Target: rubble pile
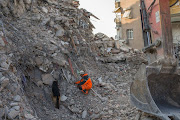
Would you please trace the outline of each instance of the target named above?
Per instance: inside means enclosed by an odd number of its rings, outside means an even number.
[[[94,41],[90,43],[92,44],[92,49],[96,51],[97,52],[97,56],[96,59],[104,63],[111,63],[126,62],[135,65],[135,64],[140,65],[142,63],[146,63],[148,62],[144,59],[145,57],[141,50],[131,48],[123,44],[120,44],[120,41],[115,40],[112,38],[110,38],[102,33],[97,33],[94,38]]]
[[[126,46],[122,46],[116,41],[101,33],[94,35],[92,31],[94,27],[89,18],[92,16],[96,18],[93,14],[84,9],[78,9],[78,1],[68,0],[0,0],[0,83],[0,119],[27,120],[56,120],[60,119],[71,120],[77,120],[84,119],[88,120],[92,119],[115,120],[134,120],[137,113],[136,109],[130,105],[129,96],[129,87],[138,68],[141,64],[146,62],[141,51],[132,49]],[[84,95],[73,83],[80,79],[77,71],[84,70],[92,77],[94,93],[92,89],[88,95]],[[60,109],[55,109],[51,96],[51,85],[54,80],[58,80],[61,96]]]

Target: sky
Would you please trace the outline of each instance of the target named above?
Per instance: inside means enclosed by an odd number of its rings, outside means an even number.
[[[92,22],[96,29],[93,30],[93,33],[97,33],[100,32],[105,34],[110,37],[113,37],[114,38],[116,34],[115,24],[114,20],[115,16],[115,12],[114,14],[113,12],[115,8],[115,1],[113,0],[79,0],[80,2],[80,7],[78,8],[83,8],[90,12],[99,18],[101,20],[98,20],[92,17],[90,18]]]

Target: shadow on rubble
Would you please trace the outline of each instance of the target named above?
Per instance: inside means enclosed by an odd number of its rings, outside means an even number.
[[[59,119],[64,114],[71,114],[73,115],[71,111],[68,109],[66,105],[60,105],[60,110],[56,109],[55,106],[55,105],[52,100],[52,90],[51,86],[54,79],[53,78],[51,75],[51,74],[46,74],[41,71],[40,72],[39,68],[31,66],[26,66],[26,67],[23,71],[21,66],[21,70],[18,70],[21,77],[22,84],[24,93],[27,98],[28,102],[33,110],[34,110],[33,112],[40,118],[44,120]],[[59,68],[55,71],[61,71],[56,73],[56,77],[59,84],[60,87],[61,85],[60,92],[62,93],[66,91],[67,85],[64,80],[60,79],[61,75],[62,77],[62,72],[60,68]],[[64,110],[65,109],[64,111],[61,110],[63,106]],[[53,76],[53,74],[51,71],[52,74]],[[43,75],[45,74],[45,76]],[[43,77],[45,78],[42,78]]]

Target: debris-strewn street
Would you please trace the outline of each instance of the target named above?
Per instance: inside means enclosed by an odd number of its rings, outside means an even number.
[[[139,111],[130,104],[129,91],[131,83],[138,69],[141,64],[148,64],[142,51],[128,47],[125,45],[121,45],[113,39],[101,33],[93,34],[91,30],[95,27],[90,21],[90,17],[96,17],[91,13],[84,9],[77,8],[77,3],[70,0],[0,0],[0,84],[0,120],[10,119],[15,120],[79,120],[83,119],[88,120],[152,120],[156,118],[151,118]],[[78,73],[81,69],[87,72],[92,80],[93,86],[88,95],[83,94],[73,83],[81,79]],[[58,80],[61,97],[60,109],[56,109],[52,101],[51,85],[54,80]]]

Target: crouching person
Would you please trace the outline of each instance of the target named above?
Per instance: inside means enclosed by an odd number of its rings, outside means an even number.
[[[78,85],[77,86],[84,94],[88,94],[88,92],[92,87],[92,82],[87,73],[86,72],[86,75],[84,71],[80,71],[80,76],[83,78],[79,81],[74,83]]]

